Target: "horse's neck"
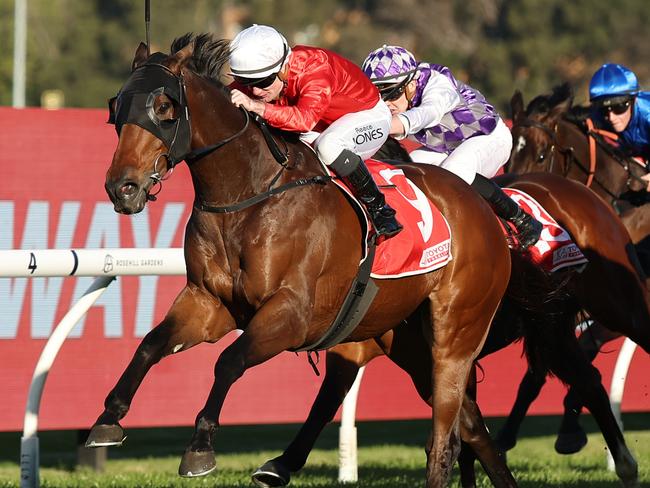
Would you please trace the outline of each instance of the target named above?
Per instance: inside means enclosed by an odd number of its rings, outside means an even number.
[[[586,128],[580,126],[575,122],[568,120],[561,120],[559,128],[562,136],[561,145],[565,148],[573,148],[573,155],[584,169],[583,169],[567,160],[565,164],[570,164],[567,177],[585,183],[589,177],[588,171],[594,171],[594,178],[603,185],[608,191],[618,193],[624,190],[627,177],[627,173],[595,140],[591,142],[593,150],[590,146],[590,139]],[[605,189],[598,183],[592,183],[593,190],[606,197]],[[568,154],[564,158],[571,158]]]
[[[261,145],[265,143],[259,132],[239,108],[234,107],[223,91],[219,88],[199,79],[187,84],[188,103],[192,121],[192,149],[195,150],[219,143],[235,135],[248,125],[242,133],[215,151],[189,164],[197,199],[204,201],[226,205],[249,197],[266,189],[281,167],[267,157],[265,152],[261,151]],[[204,91],[197,97],[194,91]]]

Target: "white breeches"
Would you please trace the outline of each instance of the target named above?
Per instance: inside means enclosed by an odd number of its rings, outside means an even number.
[[[432,164],[440,166],[457,175],[469,184],[472,183],[477,173],[487,178],[492,178],[509,159],[512,146],[512,137],[510,131],[503,121],[499,120],[493,132],[487,135],[474,136],[464,141],[450,155],[429,150],[425,148],[418,148],[410,153],[411,158],[416,162]]]
[[[327,165],[331,164],[340,154],[343,149],[351,150],[365,160],[373,156],[381,147],[388,137],[391,119],[391,113],[384,101],[380,100],[373,108],[353,113],[349,113],[339,118],[321,133],[311,132],[301,134],[301,139],[306,142],[312,144],[320,160]]]

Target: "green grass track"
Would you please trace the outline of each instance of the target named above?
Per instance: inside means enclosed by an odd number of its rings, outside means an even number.
[[[275,425],[271,426],[228,426],[221,429],[215,441],[218,468],[208,476],[194,479],[182,479],[176,474],[180,457],[192,432],[189,428],[133,429],[127,431],[129,437],[122,448],[111,448],[104,472],[98,473],[86,468],[76,468],[76,432],[43,432],[39,435],[41,446],[41,486],[55,488],[94,488],[251,487],[250,474],[265,461],[279,454],[297,430],[296,425]],[[407,488],[423,486],[425,460],[423,447],[429,427],[428,421],[366,422],[358,424],[359,462],[359,484],[338,484],[338,425],[329,426],[321,437],[304,470],[292,478],[291,487],[364,487]],[[581,487],[600,488],[620,486],[614,473],[607,471],[605,460],[605,445],[592,419],[586,415],[582,422],[589,433],[589,442],[582,452],[571,456],[559,456],[552,448],[560,418],[551,416],[526,418],[518,445],[508,454],[508,462],[521,487]],[[624,419],[626,440],[639,464],[641,486],[650,488],[650,414],[625,414]],[[0,433],[0,487],[19,487],[19,453],[20,433]],[[478,486],[491,486],[477,462]],[[498,429],[501,419],[488,419],[491,431]],[[452,486],[458,486],[458,476],[455,471]]]

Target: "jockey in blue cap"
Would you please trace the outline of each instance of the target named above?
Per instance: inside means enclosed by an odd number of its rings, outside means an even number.
[[[594,119],[600,127],[612,130],[618,134],[621,149],[630,156],[640,156],[647,162],[650,158],[650,92],[640,92],[636,75],[628,68],[619,64],[608,63],[601,66],[592,77],[589,89],[590,100]],[[650,174],[642,177],[649,182],[647,191],[650,191]]]
[[[414,161],[438,165],[457,175],[469,184],[488,201],[498,216],[513,223],[518,233],[518,240],[524,249],[538,242],[542,229],[542,224],[528,214],[497,185],[491,179],[508,160],[512,146],[512,137],[509,130],[493,106],[489,104],[479,91],[457,80],[447,67],[435,64],[421,63],[407,50],[401,47],[385,45],[369,54],[361,68],[377,87],[392,113],[390,134],[398,139],[409,137],[423,146],[409,154]]]

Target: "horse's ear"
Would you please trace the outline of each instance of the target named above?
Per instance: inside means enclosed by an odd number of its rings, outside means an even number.
[[[520,90],[516,90],[513,95],[510,102],[511,106],[512,116],[512,120],[514,124],[524,116],[524,107],[523,96]]]
[[[132,64],[132,71],[145,62],[148,57],[148,49],[145,43],[141,42],[136,50],[134,58]]]
[[[191,59],[194,52],[194,41],[191,41],[184,47],[176,52],[173,57],[174,59],[170,64],[170,69],[174,69],[176,67],[180,67],[184,65],[187,61]]]
[[[553,104],[552,108],[549,112],[547,119],[553,123],[557,121],[563,114],[569,111],[572,106],[573,100],[573,91],[569,83],[565,82],[555,90],[553,95],[556,99]]]

